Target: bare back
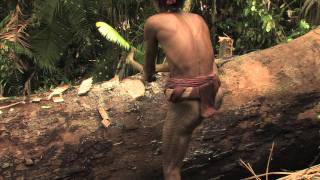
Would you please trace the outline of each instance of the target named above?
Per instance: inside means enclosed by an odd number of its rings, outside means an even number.
[[[158,45],[159,43],[167,56],[171,77],[168,82],[174,80],[197,79],[192,77],[202,76],[203,77],[212,77],[210,76],[205,76],[217,71],[215,67],[212,45],[210,38],[210,34],[207,26],[203,19],[198,15],[189,13],[161,13],[148,18],[145,25],[144,34],[146,45],[146,49],[144,69],[144,77],[146,81],[151,81],[155,80],[155,61]],[[198,100],[186,99],[182,101],[173,102],[169,103],[168,111],[163,130],[163,166],[164,178],[167,180],[181,180],[180,172],[183,159],[187,151],[193,130],[200,124],[202,120],[201,111],[202,107],[200,95]],[[210,94],[215,95],[212,86],[214,86],[212,80],[210,79],[205,87],[205,91],[201,91],[202,95],[208,90],[209,94],[204,96],[211,99]],[[172,87],[166,87],[166,92],[170,91],[174,93],[176,85],[174,82]],[[180,90],[184,88],[184,86],[180,86]],[[186,87],[185,92],[190,87]],[[192,90],[194,88],[190,86]]]
[[[193,77],[201,75],[207,75],[211,73],[213,65],[213,51],[208,28],[201,16],[190,13],[161,13],[151,17],[147,20],[145,28],[146,36],[148,36],[148,28],[151,35],[155,36],[156,41],[159,43],[166,54],[170,70],[170,77]]]

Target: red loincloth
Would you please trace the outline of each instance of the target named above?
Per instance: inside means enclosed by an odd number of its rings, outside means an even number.
[[[206,76],[200,76],[192,78],[170,78],[165,86],[166,90],[173,89],[172,93],[169,95],[168,100],[174,103],[179,101],[195,99],[200,100],[200,110],[202,118],[207,118],[215,114],[216,110],[214,106],[215,97],[221,84],[219,77],[213,73]],[[188,93],[187,97],[182,97],[187,88],[192,88],[192,90]]]

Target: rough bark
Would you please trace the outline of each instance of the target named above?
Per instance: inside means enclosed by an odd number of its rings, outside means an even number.
[[[183,168],[183,179],[207,179],[211,178],[234,179],[249,175],[239,164],[239,159],[249,162],[258,173],[265,172],[268,157],[272,142],[276,142],[270,167],[270,171],[278,169],[304,168],[312,163],[319,162],[315,158],[319,152],[320,138],[320,121],[317,117],[320,111],[320,28],[287,44],[279,45],[269,49],[255,52],[238,57],[222,66],[220,70],[222,85],[226,93],[219,114],[213,118],[205,120],[195,132]],[[0,179],[138,179],[161,179],[161,130],[166,110],[166,101],[160,88],[168,75],[160,74],[157,81],[147,88],[144,96],[133,100],[123,89],[125,85],[118,85],[115,81],[96,85],[87,96],[80,97],[76,96],[76,89],[70,90],[64,95],[65,102],[60,104],[49,101],[42,101],[37,104],[33,103],[20,104],[11,109],[2,110],[0,117]],[[108,128],[104,128],[100,122],[102,120],[98,112],[97,107],[103,107],[108,111],[112,125]],[[12,102],[1,103],[2,107]],[[45,96],[48,94],[41,94],[36,96]]]

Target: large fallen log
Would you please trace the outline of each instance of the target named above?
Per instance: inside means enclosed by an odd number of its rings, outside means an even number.
[[[95,85],[86,96],[77,97],[75,88],[66,92],[63,103],[54,103],[48,100],[37,103],[20,104],[8,109],[3,110],[0,114],[0,179],[135,179],[161,179],[161,131],[166,109],[166,102],[161,89],[167,75],[160,74],[157,82],[147,87],[146,91],[135,91],[135,83],[140,86],[137,80],[130,80],[120,83],[113,81]],[[199,128],[195,131],[188,155],[184,161],[183,172],[184,179],[237,179],[250,176],[242,166],[238,163],[240,158],[250,163],[257,173],[264,173],[267,166],[267,162],[271,144],[275,142],[273,153],[269,171],[284,169],[302,169],[320,161],[316,158],[319,153],[320,137],[320,102],[320,28],[289,43],[237,57],[232,61],[223,65],[220,69],[222,84],[225,94],[220,112],[215,118],[205,120]],[[107,111],[111,126],[106,128],[100,123],[102,119],[97,110],[102,107]],[[0,105],[8,106],[8,101]],[[130,79],[140,78],[136,76]],[[36,96],[46,96],[46,94]]]

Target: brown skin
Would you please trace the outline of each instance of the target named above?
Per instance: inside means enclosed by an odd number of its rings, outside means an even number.
[[[145,74],[145,81],[152,81],[152,76],[155,72],[155,61],[158,44],[159,43],[167,56],[170,72],[170,76],[178,78],[183,77],[193,77],[201,75],[206,75],[211,74],[214,60],[212,45],[208,28],[201,16],[190,13],[162,13],[149,17],[145,24],[144,34],[146,45],[146,54],[144,70]]]
[[[218,71],[214,63],[214,56],[208,28],[204,20],[199,15],[188,13],[177,12],[175,13],[160,13],[148,18],[145,24],[144,34],[146,45],[146,52],[144,70],[144,80],[149,82],[155,80],[154,76],[155,70],[155,61],[158,44],[160,44],[166,55],[170,71],[170,77],[181,78],[195,77],[201,75],[207,75]],[[187,151],[193,130],[201,123],[202,119],[200,115],[200,103],[196,100],[187,100],[177,103],[169,103],[168,111],[163,130],[163,166],[164,178],[167,180],[180,180],[180,169],[182,165],[182,161]]]

